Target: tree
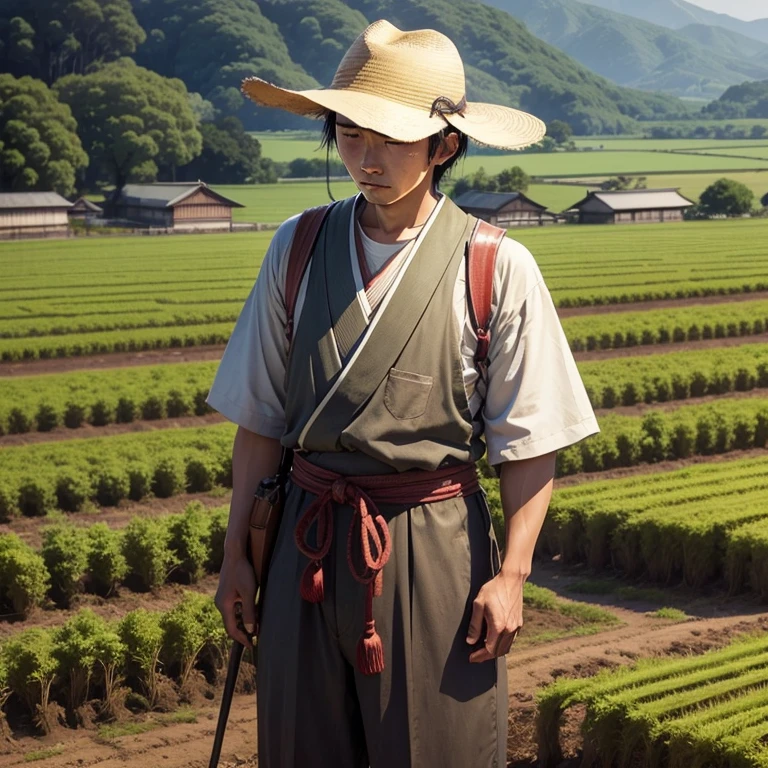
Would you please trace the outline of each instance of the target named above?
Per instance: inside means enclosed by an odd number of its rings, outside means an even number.
[[[177,180],[203,180],[209,183],[231,184],[254,183],[274,183],[278,178],[273,162],[261,156],[261,146],[258,141],[246,133],[241,122],[236,117],[230,116],[213,123],[205,123],[199,126],[203,141],[202,153],[190,163],[178,170]]]
[[[547,135],[553,138],[558,145],[565,144],[573,135],[573,131],[570,125],[566,122],[559,120],[552,120],[547,127]]]
[[[60,79],[55,86],[61,100],[69,105],[78,122],[81,137],[92,161],[89,182],[109,180],[119,191],[129,180],[150,181],[156,177],[159,164],[174,168],[188,163],[201,153],[202,139],[184,84],[179,80],[166,78],[136,65],[131,59],[121,59],[87,75],[72,75]]]
[[[482,166],[473,175],[460,178],[454,186],[452,194],[455,199],[465,192],[471,190],[485,192],[526,192],[530,183],[530,178],[519,166],[515,166],[505,170],[494,176],[489,176]]]
[[[727,178],[723,178],[710,185],[702,194],[700,200],[702,208],[709,214],[723,214],[731,216],[741,215],[750,212],[754,203],[754,194],[745,184]]]
[[[526,192],[530,183],[530,177],[518,165],[511,168],[503,170],[495,177],[499,192]]]
[[[0,70],[17,75],[30,75],[43,80],[50,85],[63,74],[84,73],[91,64],[112,61],[135,52],[138,45],[146,40],[146,35],[134,16],[129,0],[6,0],[0,13]]]
[[[0,190],[53,190],[65,196],[74,193],[77,173],[88,165],[88,157],[77,134],[77,124],[69,107],[57,101],[56,94],[43,83],[28,76],[17,79],[8,73],[0,76]]]
[[[238,115],[243,121],[261,118],[261,127],[308,126],[308,120],[281,112],[257,108],[242,96],[239,89],[243,76],[258,76],[285,87],[298,89],[318,87],[318,83],[293,61],[278,28],[263,15],[261,4],[250,0],[133,0],[136,16],[148,34],[147,40],[137,51],[136,62],[162,75],[181,78],[190,90],[198,92],[223,115]]]

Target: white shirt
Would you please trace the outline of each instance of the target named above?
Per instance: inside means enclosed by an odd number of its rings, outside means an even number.
[[[474,365],[476,339],[467,308],[464,270],[459,268],[454,291],[454,311],[463,364],[463,379],[471,412],[484,432],[490,465],[534,457],[569,446],[600,430],[547,286],[531,253],[521,244],[506,236],[499,247],[494,275],[488,377],[488,389],[481,415],[483,384]],[[254,285],[246,301],[228,343],[206,402],[228,419],[253,432],[272,438],[281,438],[285,427],[285,371],[287,360],[285,289],[288,258],[298,215],[286,220],[276,231]],[[368,271],[373,275],[402,244],[387,245],[362,237]],[[360,302],[370,312],[356,253],[354,234],[355,218],[351,215],[349,232],[352,268]],[[299,291],[295,315],[295,328],[299,325],[309,272],[308,268]],[[437,214],[444,200],[442,196],[430,218]]]

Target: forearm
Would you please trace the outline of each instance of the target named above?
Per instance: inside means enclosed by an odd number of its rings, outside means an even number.
[[[279,467],[281,448],[279,440],[262,436],[239,427],[234,440],[232,460],[233,488],[228,525],[224,547],[226,556],[240,557],[245,554],[248,538],[248,527],[254,494],[261,480],[276,473]]]
[[[500,493],[505,522],[505,547],[502,574],[510,576],[528,576],[531,571],[534,548],[543,524],[553,490],[556,451],[542,456],[518,461],[509,461],[501,464]]]

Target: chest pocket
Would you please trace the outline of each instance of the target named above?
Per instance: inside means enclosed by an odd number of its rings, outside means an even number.
[[[395,419],[404,420],[418,418],[425,413],[433,384],[433,377],[391,368],[388,375],[384,395],[384,402],[387,409]]]

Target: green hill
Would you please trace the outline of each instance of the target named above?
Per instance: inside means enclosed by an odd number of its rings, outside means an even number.
[[[746,82],[728,89],[721,97],[704,108],[703,112],[717,118],[768,118],[768,80],[757,82]]]
[[[679,32],[616,12],[572,0],[484,0],[488,4],[505,11],[523,22],[532,33],[559,48],[589,68],[621,85],[689,97],[716,98],[729,86],[751,79],[768,78],[768,66],[752,58],[762,52],[768,52],[768,46],[724,29],[692,25]]]
[[[672,97],[625,89],[601,78],[565,54],[532,35],[520,22],[499,10],[468,0],[263,0],[258,4],[245,0],[132,0],[134,11],[148,38],[136,52],[136,61],[165,75],[180,77],[191,91],[196,91],[219,108],[235,109],[251,130],[296,126],[301,120],[275,111],[244,105],[237,91],[242,76],[256,75],[293,89],[327,84],[348,45],[368,22],[384,17],[405,29],[432,27],[450,36],[461,50],[467,68],[468,98],[522,107],[546,120],[564,119],[580,133],[615,133],[632,129],[635,119],[671,119],[687,111],[684,105]]]

